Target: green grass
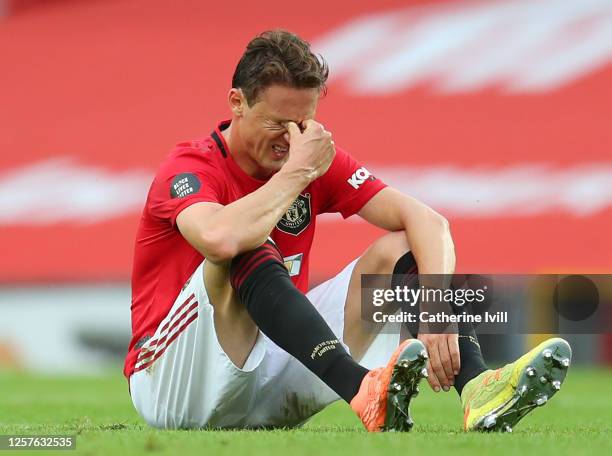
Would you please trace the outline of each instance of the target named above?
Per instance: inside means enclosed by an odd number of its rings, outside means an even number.
[[[612,371],[575,369],[570,372],[561,392],[546,406],[534,412],[522,421],[512,434],[487,434],[465,433],[461,430],[462,416],[457,395],[453,392],[433,394],[425,384],[412,409],[416,424],[412,432],[407,434],[367,434],[346,404],[336,403],[317,415],[303,428],[298,430],[252,431],[160,431],[149,428],[132,409],[125,380],[117,374],[98,378],[46,377],[0,372],[0,434],[77,434],[77,451],[4,452],[0,454],[71,454],[96,455],[117,454],[178,455],[199,454],[245,456],[338,454],[356,456],[360,454],[374,455],[463,454],[478,456],[483,452],[491,456],[514,455],[612,454]]]

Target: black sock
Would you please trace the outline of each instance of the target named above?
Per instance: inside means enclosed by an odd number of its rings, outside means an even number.
[[[362,381],[368,370],[356,363],[346,351],[325,321],[306,296],[297,289],[291,280],[277,247],[268,240],[266,243],[254,250],[238,256],[232,261],[230,277],[233,286],[250,315],[261,331],[280,347],[298,360],[316,375],[347,402],[351,401],[358,391]]]
[[[399,258],[394,267],[391,283],[391,288],[394,289],[398,286],[402,287],[406,286],[411,289],[419,287],[418,278],[418,270],[415,258],[411,252],[409,251]],[[406,322],[404,325],[414,339],[418,337],[419,322],[418,318],[413,322]],[[418,315],[418,308],[405,308],[404,306],[400,306],[405,311]]]
[[[454,387],[460,395],[465,385],[472,379],[484,371],[488,369],[484,361],[475,331],[471,323],[458,323],[458,341],[460,356],[461,367],[459,373],[455,376],[454,383]],[[393,275],[409,274],[418,274],[417,265],[414,257],[411,252],[406,252],[397,262],[394,268]],[[406,283],[406,278],[397,277],[392,280],[392,287],[406,284],[413,287],[419,287],[418,280],[412,279],[410,284]],[[418,322],[413,324],[407,324],[408,329],[414,338],[418,337]],[[464,306],[456,306],[452,305],[454,313],[458,314],[470,311]],[[416,311],[418,316],[418,308]]]
[[[454,387],[460,396],[465,385],[472,379],[481,373],[488,369],[484,361],[479,343],[473,327],[470,323],[459,323],[459,337],[458,341],[461,363],[461,367],[459,373],[455,376]]]

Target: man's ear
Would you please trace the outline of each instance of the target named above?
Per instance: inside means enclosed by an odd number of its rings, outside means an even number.
[[[238,117],[242,116],[247,105],[246,100],[243,93],[241,89],[231,88],[228,94],[228,101],[232,112],[234,116]]]

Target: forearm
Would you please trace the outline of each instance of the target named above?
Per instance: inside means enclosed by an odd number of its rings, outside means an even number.
[[[218,232],[227,246],[227,256],[232,257],[243,252],[256,248],[266,240],[277,223],[300,193],[309,183],[309,178],[300,172],[281,170],[259,189],[229,204],[213,214],[207,222],[207,229]]]
[[[427,207],[422,207],[416,215],[414,211],[409,215],[405,214],[402,218],[407,239],[416,260],[420,274],[442,274],[449,275],[454,273],[455,265],[455,256],[454,245],[448,223],[443,217]]]
[[[421,274],[450,274],[454,273],[455,261],[454,246],[447,221],[439,214],[421,202],[392,188],[387,187],[374,196],[362,209],[359,214],[369,222],[389,231],[404,231],[409,245],[417,263],[418,269]]]
[[[211,262],[220,265],[226,265],[233,258],[241,253],[251,250],[263,244],[278,222],[298,196],[310,183],[325,173],[333,161],[335,151],[331,135],[313,120],[309,119],[303,122],[305,127],[303,133],[294,122],[288,122],[287,126],[290,154],[288,159],[280,170],[275,174],[258,190],[224,206],[217,202],[206,202],[196,203],[183,209],[176,217],[176,225],[187,242]]]
[[[455,266],[455,257],[454,246],[447,220],[432,209],[415,199],[390,188],[385,188],[374,197],[360,210],[360,215],[373,224],[390,231],[403,231],[418,267],[420,286],[435,288],[447,288],[450,284]],[[441,386],[447,390],[452,383],[455,373],[459,371],[461,364],[458,346],[458,335],[452,333],[453,325],[449,326],[450,334],[433,334],[435,329],[420,323],[418,337],[423,341],[431,355],[428,368],[430,385],[438,392]],[[448,310],[448,304],[432,301],[420,300],[420,310],[436,313]],[[439,304],[444,304],[446,307],[440,308]]]

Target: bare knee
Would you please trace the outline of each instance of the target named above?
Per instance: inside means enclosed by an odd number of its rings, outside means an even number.
[[[361,304],[361,284],[360,279],[363,274],[392,274],[398,260],[410,250],[406,238],[404,231],[386,233],[371,244],[358,261],[352,273],[345,308],[345,316],[344,339],[350,348],[353,355],[356,359],[360,359],[364,354],[380,330],[380,325],[370,326],[363,326],[364,321],[371,321],[371,315],[365,314]]]
[[[258,328],[251,318],[246,308],[240,301],[230,284],[229,277],[229,268],[208,263],[204,269],[204,275],[203,279],[210,303],[214,309],[214,318],[215,330],[218,341],[226,354],[234,364],[240,368],[244,365],[256,341],[258,333]]]
[[[366,261],[368,273],[379,274],[391,274],[398,260],[410,250],[404,231],[397,231],[388,233],[382,236],[373,243],[364,254],[362,258]]]

